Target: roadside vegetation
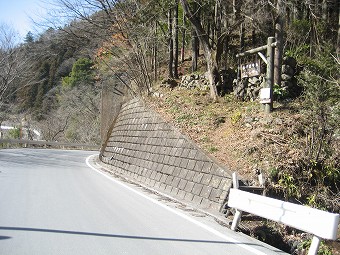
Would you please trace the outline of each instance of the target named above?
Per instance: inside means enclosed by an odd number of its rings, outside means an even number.
[[[19,43],[15,30],[5,24],[0,24],[0,124],[7,123],[20,127],[23,118],[32,128],[40,130],[45,140],[101,144],[100,124],[110,122],[111,114],[101,116],[104,107],[109,112],[115,112],[107,106],[116,104],[121,94],[143,97],[146,102],[201,146],[207,152],[241,175],[242,179],[251,185],[257,185],[257,173],[261,172],[265,177],[265,192],[271,196],[333,212],[340,213],[340,162],[340,102],[340,59],[339,1],[333,0],[299,1],[219,0],[154,0],[140,1],[130,0],[108,1],[51,0],[55,9],[49,11],[49,17],[43,25],[47,29],[41,34],[28,33],[24,41]],[[264,45],[272,35],[276,41],[274,65],[274,112],[265,115],[258,101],[258,90],[237,86],[247,84],[240,78],[240,65],[260,61],[260,57],[256,55],[240,59],[236,58],[237,53]],[[308,244],[302,234],[281,226],[273,226],[268,221],[244,231],[265,241],[276,240],[276,232],[282,239],[283,248],[301,252]],[[338,242],[334,242],[321,247],[320,254],[339,254]],[[189,88],[183,85],[184,76],[200,77],[199,84]],[[103,88],[111,93],[101,102]],[[17,137],[17,131],[12,131],[10,137]],[[282,65],[288,58],[292,65]],[[288,238],[298,236],[301,240]]]

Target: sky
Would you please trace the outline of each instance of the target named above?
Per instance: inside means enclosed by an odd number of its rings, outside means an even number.
[[[35,20],[39,20],[46,12],[46,0],[0,0],[0,24],[4,23],[12,27],[20,33],[20,37],[24,38],[30,30],[34,34],[35,28],[34,24],[30,18],[30,17]]]

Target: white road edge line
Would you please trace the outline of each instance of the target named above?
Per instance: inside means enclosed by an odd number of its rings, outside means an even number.
[[[181,217],[198,226],[215,235],[220,238],[239,246],[246,250],[258,255],[266,255],[266,253],[260,251],[245,244],[240,243],[236,240],[200,222],[183,213],[179,212],[172,208],[146,195],[132,188],[108,175],[92,166],[89,162],[90,158],[99,155],[95,154],[91,155],[86,158],[86,163],[88,167],[105,177],[115,183],[136,194],[169,211]]]

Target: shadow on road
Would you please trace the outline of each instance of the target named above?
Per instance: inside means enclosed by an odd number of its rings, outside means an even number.
[[[236,244],[257,245],[252,243],[232,242],[221,241],[207,240],[182,239],[173,238],[159,237],[136,236],[111,234],[97,233],[84,232],[74,231],[59,230],[47,229],[33,228],[11,227],[1,227],[0,225],[0,230],[19,231],[34,232],[53,233],[60,234],[79,235],[90,236],[107,237],[111,238],[134,239],[142,240],[161,241],[184,242],[200,243],[223,244]],[[0,240],[7,239],[11,237],[0,236]]]
[[[0,236],[0,240],[4,240],[9,239],[12,237],[4,236]]]

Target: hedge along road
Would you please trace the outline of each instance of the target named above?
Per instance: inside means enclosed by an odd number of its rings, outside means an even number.
[[[89,164],[89,157],[94,152],[36,149],[9,149],[0,151],[0,254],[4,255],[21,254],[49,255],[58,254],[94,254],[98,255],[103,254],[183,254],[187,255],[212,254],[286,254],[278,250],[241,234],[232,232],[228,229],[219,225],[209,216],[198,213],[192,213],[176,208],[175,204],[163,202],[161,196],[145,192],[142,188],[114,179],[99,171]]]

